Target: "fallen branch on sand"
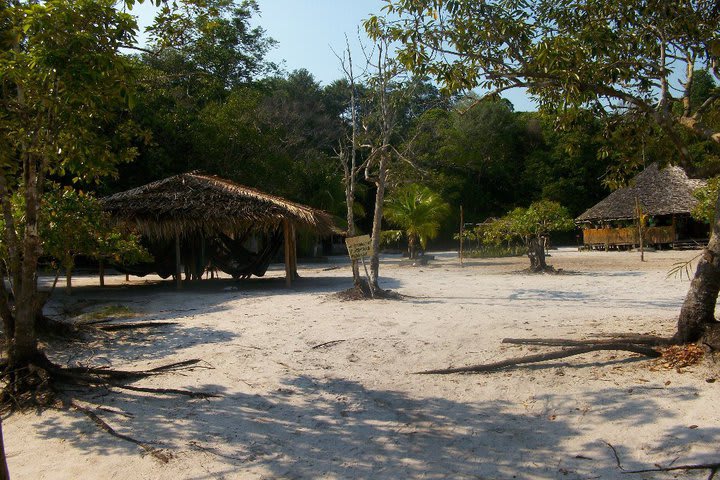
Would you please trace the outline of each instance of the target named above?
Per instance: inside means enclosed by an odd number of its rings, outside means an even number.
[[[314,346],[310,348],[312,349],[319,349],[325,347],[329,347],[347,341],[344,339],[338,339],[340,340],[336,340],[325,342]]]
[[[684,471],[699,470],[710,470],[707,480],[712,480],[720,469],[720,462],[703,464],[692,464],[663,467],[657,466],[656,468],[632,470],[627,470],[623,467],[616,448],[611,444],[607,442],[604,442],[612,451],[616,461],[617,468],[623,472],[623,474],[632,474],[656,472]]]
[[[720,462],[715,463],[703,464],[682,465],[669,467],[661,467],[649,469],[633,470],[626,470],[622,473],[630,474],[654,472],[667,472],[684,470],[682,471],[699,470],[709,470],[710,472],[706,480],[712,480],[720,469]]]
[[[622,343],[616,342],[614,343],[594,344],[558,351],[512,358],[497,362],[454,368],[450,368],[431,370],[416,372],[418,374],[440,374],[463,373],[478,373],[491,372],[524,364],[537,363],[545,361],[559,359],[591,352],[605,350],[614,350],[627,351],[647,356],[653,358],[661,357],[660,353],[653,349],[631,343]]]
[[[112,388],[114,388],[138,392],[171,395],[181,395],[193,398],[215,398],[221,395],[204,392],[200,392],[178,389],[155,388],[143,387],[138,387],[126,385],[117,385]]]
[[[120,433],[115,430],[95,413],[91,410],[74,402],[70,402],[70,408],[78,411],[84,414],[89,418],[100,428],[111,435],[123,440],[137,445],[154,457],[164,463],[166,463],[170,460],[171,456],[170,454],[159,449],[153,447],[146,443],[126,435]]]
[[[113,331],[117,331],[135,329],[152,328],[156,328],[166,326],[178,325],[178,322],[134,322],[136,323],[113,324],[102,325],[98,325],[96,328],[106,332]]]

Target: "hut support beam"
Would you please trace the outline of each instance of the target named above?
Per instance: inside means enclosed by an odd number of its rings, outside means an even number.
[[[295,236],[295,231],[294,227],[289,220],[285,219],[283,221],[284,245],[284,258],[285,268],[286,286],[291,287],[293,282],[297,276],[297,256]]]
[[[175,255],[176,259],[175,265],[176,287],[178,290],[182,289],[182,283],[181,260],[180,237],[178,233],[175,238]]]

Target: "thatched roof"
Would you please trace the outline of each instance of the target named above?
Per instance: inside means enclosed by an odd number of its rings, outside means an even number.
[[[636,208],[636,199],[638,200],[644,212],[652,216],[690,213],[697,202],[692,193],[698,188],[705,185],[706,181],[689,179],[681,167],[669,166],[660,170],[657,164],[652,164],[636,176],[628,187],[616,190],[603,200],[576,218],[577,223],[585,222],[633,219],[637,217]]]
[[[116,219],[134,226],[143,234],[156,238],[170,238],[195,232],[242,230],[247,228],[268,229],[279,225],[285,218],[298,227],[305,227],[321,233],[330,233],[335,229],[332,219],[327,213],[214,176],[194,173],[184,173],[106,197],[101,200],[104,209]]]

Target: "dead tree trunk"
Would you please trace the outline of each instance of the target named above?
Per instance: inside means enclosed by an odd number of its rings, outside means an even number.
[[[379,257],[382,218],[383,214],[383,209],[384,195],[387,178],[386,153],[384,152],[380,154],[378,166],[378,176],[375,183],[377,188],[376,193],[373,222],[372,233],[371,272],[371,282],[373,288],[378,289],[379,267],[380,266]]]
[[[342,68],[349,82],[350,90],[350,105],[351,121],[350,142],[349,152],[347,147],[343,147],[343,140],[340,141],[340,147],[339,156],[343,167],[346,205],[346,215],[348,227],[347,232],[347,237],[353,237],[356,233],[354,217],[354,208],[356,184],[358,171],[357,166],[357,125],[358,127],[356,90],[352,56],[348,40],[346,35],[346,49],[342,57],[338,56],[340,60]],[[352,259],[351,266],[354,286],[357,288],[361,287],[362,282],[357,259]]]

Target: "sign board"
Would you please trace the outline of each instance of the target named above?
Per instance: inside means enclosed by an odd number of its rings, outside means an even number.
[[[345,240],[349,256],[353,260],[357,260],[370,255],[371,249],[371,239],[370,235],[361,235],[363,236],[349,237]]]

